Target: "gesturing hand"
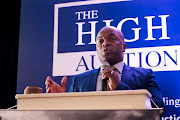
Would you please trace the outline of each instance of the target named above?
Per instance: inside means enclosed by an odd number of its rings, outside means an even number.
[[[61,81],[61,86],[59,85],[55,82],[48,76],[45,82],[46,88],[46,93],[61,93],[66,91],[66,85],[67,77],[63,77]]]

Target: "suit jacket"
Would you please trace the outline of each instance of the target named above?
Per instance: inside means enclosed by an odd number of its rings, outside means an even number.
[[[121,78],[121,81],[117,87],[116,90],[130,90],[143,89],[147,89],[152,95],[152,100],[160,107],[164,107],[164,104],[162,100],[162,96],[159,89],[157,84],[155,81],[155,77],[153,71],[150,69],[140,68],[130,67],[126,65],[124,65]],[[99,69],[95,69],[78,75],[75,75],[72,81],[72,84],[70,88],[69,92],[83,92],[92,91],[96,91],[96,87],[97,79],[100,68]],[[151,107],[155,107],[153,103]]]

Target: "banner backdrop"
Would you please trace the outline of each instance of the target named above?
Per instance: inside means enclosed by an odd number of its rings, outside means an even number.
[[[50,76],[55,82],[60,83],[62,76],[68,76],[67,88],[67,92],[70,87],[72,76],[93,69],[97,68],[101,65],[96,54],[96,35],[101,28],[105,26],[113,26],[118,28],[124,33],[125,41],[127,45],[124,62],[128,65],[138,67],[151,68],[155,73],[157,82],[164,97],[163,98],[166,108],[164,116],[161,120],[180,120],[180,97],[179,93],[180,89],[179,85],[180,73],[180,32],[179,28],[180,24],[179,9],[180,2],[176,0],[150,0],[146,1],[142,0],[91,0],[87,1],[65,0],[30,0],[32,1],[22,0],[21,5],[21,17],[20,34],[19,53],[18,76],[17,93],[23,93],[24,88],[27,86],[39,86],[43,88],[45,93],[45,87],[44,83],[47,76]]]

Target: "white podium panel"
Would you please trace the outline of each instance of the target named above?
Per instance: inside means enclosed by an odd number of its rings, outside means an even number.
[[[91,92],[84,92],[64,93],[52,93],[32,94],[20,94],[16,95],[17,103],[17,109],[20,110],[107,110],[128,109],[147,109],[151,108],[151,104],[150,100],[151,94],[146,90],[123,90],[119,91],[111,91]]]
[[[140,110],[127,109],[125,110],[74,110],[76,111],[70,110],[0,110],[0,119],[3,120],[160,120],[160,110],[162,109],[146,109]]]

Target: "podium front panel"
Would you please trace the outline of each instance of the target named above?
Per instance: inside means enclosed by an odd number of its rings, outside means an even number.
[[[137,110],[75,110],[77,111],[67,110],[64,111],[60,110],[46,110],[42,111],[38,110],[0,110],[0,120],[14,120],[12,119],[19,120],[160,120],[160,109],[153,109],[139,110],[135,109]]]

